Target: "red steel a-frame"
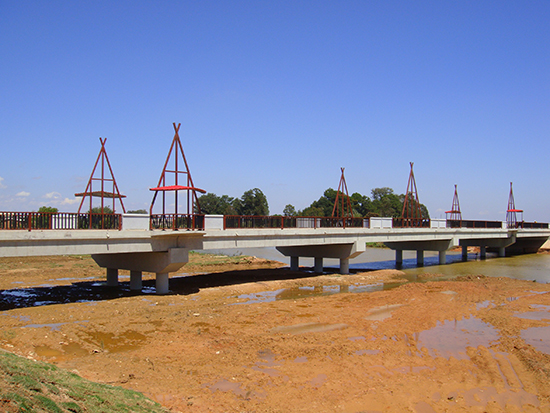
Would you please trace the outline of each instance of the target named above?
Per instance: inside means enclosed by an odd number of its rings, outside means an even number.
[[[101,148],[96,161],[86,188],[84,192],[75,194],[75,196],[83,196],[78,211],[80,213],[86,197],[89,197],[89,209],[90,215],[92,210],[92,198],[97,197],[101,198],[101,215],[104,215],[105,199],[112,199],[112,212],[115,213],[115,201],[118,199],[124,214],[126,211],[122,199],[126,195],[121,195],[117,185],[105,147],[106,139],[99,138],[101,144]],[[99,183],[100,189],[93,190],[93,182]],[[95,175],[101,159],[101,166],[98,172],[99,176]],[[106,187],[107,186],[111,187],[110,193]],[[90,219],[90,226],[92,221]]]
[[[334,205],[332,213],[332,217],[337,218],[353,218],[353,213],[349,196],[347,186],[344,175],[344,169],[346,168],[341,168],[341,177],[338,188]]]
[[[447,218],[445,219],[452,221],[462,221],[462,217],[460,207],[458,195],[457,190],[457,186],[455,183],[455,189],[452,206],[451,210],[447,211],[446,212]]]
[[[401,218],[403,223],[401,224],[406,227],[413,227],[422,226],[422,214],[419,201],[417,188],[413,171],[413,162],[409,162],[411,168],[404,200]]]
[[[515,204],[512,186],[512,182],[510,182],[510,190],[508,204],[506,219],[508,229],[509,228],[517,228],[519,223],[523,221],[523,210],[516,209]],[[518,223],[517,214],[521,215]]]
[[[200,214],[200,206],[198,201],[197,192],[205,194],[205,190],[195,187],[190,173],[188,165],[179,136],[180,122],[177,126],[173,123],[175,134],[157,186],[149,189],[155,192],[150,208],[150,214],[153,215],[153,209],[158,193],[162,192],[162,214],[166,216],[166,192],[173,191],[175,195],[174,204],[174,214],[178,215],[179,204],[178,201],[178,195],[179,191],[183,191],[187,192],[187,205],[186,214],[191,215],[195,213]],[[173,166],[169,167],[169,162],[171,159],[173,153]],[[182,166],[182,161],[184,169],[180,169]]]

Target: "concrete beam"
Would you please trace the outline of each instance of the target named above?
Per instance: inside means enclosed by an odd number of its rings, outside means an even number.
[[[366,243],[355,242],[348,244],[334,244],[312,245],[284,246],[277,246],[276,249],[284,255],[292,257],[311,257],[336,258],[340,259],[347,258],[353,258],[359,255],[366,250]]]
[[[445,239],[441,240],[412,241],[386,242],[383,243],[389,248],[395,250],[428,251],[446,251],[454,246],[454,239]]]
[[[97,264],[101,267],[121,269],[133,271],[160,273],[165,273],[174,272],[180,269],[189,260],[188,256],[189,250],[184,248],[172,248],[165,252],[133,253],[105,254],[93,254],[92,257]]]
[[[515,234],[509,237],[505,238],[490,238],[468,239],[460,239],[459,245],[463,247],[474,246],[494,248],[504,248],[510,246],[516,242],[516,238]]]

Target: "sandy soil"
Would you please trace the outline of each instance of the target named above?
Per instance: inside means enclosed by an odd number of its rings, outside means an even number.
[[[454,281],[427,280],[422,283],[405,283],[399,271],[380,271],[342,276],[333,273],[319,276],[273,268],[279,265],[259,260],[246,260],[229,264],[197,265],[190,270],[219,272],[171,279],[172,294],[160,297],[149,292],[154,281],[145,281],[145,293],[133,294],[123,288],[113,291],[94,282],[104,274],[88,257],[49,257],[29,259],[0,259],[0,285],[2,302],[0,346],[17,354],[54,363],[89,379],[138,390],[174,411],[191,412],[441,412],[550,412],[550,285],[474,275]],[[47,297],[66,297],[66,303],[34,306]],[[67,292],[68,286],[87,297],[85,303]],[[23,295],[32,290],[35,295],[13,303],[13,297]]]

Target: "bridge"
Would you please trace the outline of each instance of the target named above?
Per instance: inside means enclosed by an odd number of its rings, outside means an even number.
[[[382,243],[395,251],[396,267],[402,266],[404,249],[416,251],[418,266],[424,265],[424,251],[438,251],[440,264],[445,264],[447,251],[451,248],[462,247],[463,259],[467,259],[467,247],[479,246],[481,258],[485,257],[488,249],[497,251],[499,255],[536,252],[550,237],[550,232],[548,223],[526,222],[515,217],[523,212],[515,208],[511,183],[506,222],[496,221],[471,221],[462,219],[456,186],[452,209],[447,212],[447,219],[430,219],[423,215],[416,188],[412,164],[400,218],[355,218],[345,182],[343,167],[331,217],[249,216],[209,215],[201,214],[197,194],[206,192],[194,186],[178,133],[180,126],[174,123],[175,134],[157,186],[149,189],[155,193],[148,214],[126,214],[122,199],[126,197],[120,193],[105,148],[106,139],[100,139],[101,148],[85,191],[76,195],[83,198],[77,213],[39,212],[0,212],[0,257],[90,254],[99,266],[106,269],[108,286],[118,286],[118,270],[130,270],[130,289],[141,290],[143,272],[156,273],[156,292],[163,295],[169,291],[169,273],[177,271],[186,264],[191,250],[263,247],[274,247],[290,259],[290,269],[299,270],[299,257],[314,257],[314,272],[323,272],[323,258],[335,258],[340,260],[340,273],[349,273],[349,260],[365,251],[367,243]],[[183,191],[187,193],[187,213],[178,213],[179,194]],[[174,213],[166,213],[168,191],[174,193]],[[160,193],[161,213],[154,213],[155,200]],[[115,213],[115,200],[120,202],[124,214]],[[92,197],[101,198],[100,208],[93,208]],[[89,198],[89,212],[81,212],[86,198]],[[105,205],[105,200],[112,200],[112,210]]]
[[[0,231],[0,256],[11,257],[90,254],[99,266],[106,269],[107,285],[118,286],[118,270],[130,270],[130,287],[133,291],[142,289],[142,272],[155,273],[157,294],[169,293],[169,273],[177,271],[187,263],[190,250],[273,247],[289,258],[291,270],[299,270],[299,257],[314,257],[314,272],[322,273],[324,257],[340,259],[340,273],[349,274],[349,260],[364,252],[368,243],[382,243],[395,251],[396,268],[403,263],[403,251],[416,251],[417,265],[423,266],[425,251],[438,251],[440,265],[445,263],[447,250],[461,246],[463,258],[467,260],[467,246],[480,247],[480,257],[485,258],[487,250],[495,250],[500,257],[510,253],[535,253],[550,236],[549,224],[533,223],[520,223],[511,228],[503,221],[481,221],[425,220],[408,223],[392,218],[378,218],[274,217],[208,215],[167,215],[163,218],[146,214],[114,214],[107,219],[100,216],[87,218],[95,223],[90,229],[88,220],[79,228],[79,214],[19,213],[0,213],[0,222],[6,228]]]

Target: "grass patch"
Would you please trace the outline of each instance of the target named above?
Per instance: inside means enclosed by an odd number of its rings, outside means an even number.
[[[237,264],[242,263],[249,260],[249,258],[245,256],[241,255],[237,255],[231,256],[220,254],[203,253],[194,251],[189,252],[189,264],[196,265],[218,265]]]
[[[380,242],[367,242],[366,245],[367,248],[382,248],[386,249],[388,248],[384,243]]]
[[[111,412],[115,413],[128,412],[159,412],[167,413],[166,409],[137,392],[119,387],[95,383],[84,379],[75,374],[65,371],[47,363],[32,361],[0,350],[0,410],[8,412],[57,412],[61,413],[76,412]]]

